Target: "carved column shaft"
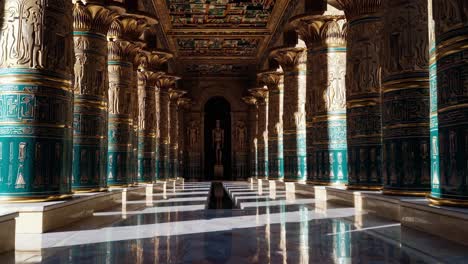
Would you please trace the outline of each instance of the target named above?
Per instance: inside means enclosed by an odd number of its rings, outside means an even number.
[[[159,123],[160,129],[159,156],[159,174],[161,179],[166,180],[172,177],[171,169],[170,148],[171,139],[170,137],[171,133],[170,104],[170,90],[175,84],[176,77],[168,75],[162,75],[158,80],[158,86],[160,90],[160,119]]]
[[[248,104],[248,136],[249,156],[249,161],[250,159],[249,166],[250,176],[256,178],[258,177],[258,170],[257,166],[258,162],[257,153],[257,141],[258,121],[257,106],[256,102],[257,102],[256,98],[252,96],[247,96],[242,98],[245,103]]]
[[[0,200],[45,200],[62,198],[71,192],[73,116],[73,91],[71,86],[73,73],[73,20],[72,13],[73,7],[71,1],[54,1],[50,0],[26,1],[7,0],[2,2],[0,42],[0,100],[1,104],[0,127]]]
[[[134,97],[137,79],[135,79],[136,72],[133,66],[139,47],[133,43],[142,33],[146,24],[144,20],[139,19],[129,16],[123,16],[113,22],[108,33],[108,51],[109,91],[108,95],[109,101],[109,126],[108,135],[109,139],[108,150],[108,176],[107,181],[109,185],[124,186],[134,183],[133,175],[134,171],[132,159],[134,159],[134,114],[133,114],[135,107],[127,102]]]
[[[336,0],[342,5],[348,22],[347,45],[346,80],[347,122],[348,168],[348,187],[356,189],[382,189],[382,155],[381,100],[380,96],[381,92],[380,58],[382,22],[381,15],[381,0]]]
[[[179,118],[178,114],[179,110],[178,103],[179,98],[185,93],[179,90],[171,89],[170,92],[170,165],[172,174],[171,178],[179,178],[179,140],[178,136],[179,128]]]
[[[307,69],[305,48],[283,48],[275,50],[270,54],[282,66],[284,73],[284,88],[285,92],[284,97],[283,122],[284,166],[284,181],[293,181],[304,182],[307,177],[306,150],[306,126],[305,115],[306,81]]]
[[[262,178],[268,179],[268,90],[263,87],[249,90],[257,99],[258,123],[258,128],[256,136],[257,140],[258,176]]]
[[[315,16],[302,16],[294,20],[299,35],[308,44],[308,54],[307,97],[306,108],[308,155],[308,180],[317,184],[347,184],[347,153],[346,130],[346,89],[345,85],[346,63],[346,32],[344,15],[317,15]]]
[[[266,72],[261,74],[262,82],[268,86],[268,172],[269,179],[276,180],[283,180],[284,176],[283,142],[283,115],[284,78],[282,72]]]
[[[73,174],[72,186],[75,191],[96,191],[105,190],[107,185],[107,162],[108,100],[107,42],[106,35],[111,23],[115,17],[115,13],[101,6],[79,2],[74,5],[73,13],[74,19],[74,41],[75,61],[74,72],[75,76],[74,85],[74,124],[73,147]]]
[[[467,186],[468,164],[468,64],[467,60],[468,48],[468,2],[451,0],[432,0],[433,19],[430,23],[430,31],[434,33],[432,55],[438,54],[431,58],[431,124],[432,182],[431,201],[436,204],[463,206],[468,206],[468,190]]]
[[[185,178],[185,167],[187,161],[186,148],[186,141],[185,132],[187,128],[185,121],[185,113],[186,109],[190,106],[190,101],[192,101],[188,98],[180,98],[178,101],[178,138],[177,136],[178,144],[179,169],[179,176]]]
[[[138,182],[151,182],[155,180],[156,174],[156,128],[155,97],[156,83],[159,73],[142,69],[138,73],[138,154],[138,176],[137,178]]]
[[[428,14],[427,0],[417,0],[415,1],[384,1],[383,6],[384,11],[382,36],[383,42],[381,55],[382,71],[382,120],[383,142],[383,166],[384,192],[388,194],[409,195],[425,195],[430,189],[429,122],[429,76]]]

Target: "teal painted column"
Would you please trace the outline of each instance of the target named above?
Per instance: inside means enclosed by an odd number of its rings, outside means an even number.
[[[427,0],[416,0],[397,3],[393,1],[383,1],[383,19],[381,63],[382,67],[382,112],[383,146],[383,163],[384,193],[398,195],[416,195],[425,196],[430,190],[429,100],[429,76],[428,11]]]
[[[343,15],[303,15],[293,18],[292,22],[301,39],[308,45],[308,51],[307,66],[308,70],[307,81],[307,100],[306,104],[307,114],[308,170],[308,182],[315,184],[330,185],[344,185],[348,183],[347,160],[347,144],[346,135],[347,131],[346,112],[346,87],[345,83],[346,65],[346,21]]]
[[[431,116],[431,150],[433,154],[432,163],[432,188],[430,198],[431,202],[438,205],[468,206],[468,184],[467,180],[468,170],[468,62],[467,58],[468,50],[468,16],[466,12],[468,5],[465,1],[452,1],[432,0],[432,9],[433,19],[430,24],[431,33],[434,32],[435,48],[431,50],[433,55],[431,67],[431,111],[437,99],[437,121],[433,121],[434,115]],[[437,169],[437,153],[439,158],[439,169]],[[437,130],[438,126],[438,145],[437,142]]]
[[[254,178],[258,178],[258,170],[257,163],[258,165],[257,154],[257,140],[256,136],[257,136],[258,125],[257,100],[254,96],[246,96],[241,99],[248,105],[248,135],[249,157],[249,172],[250,170],[249,176]]]
[[[135,89],[137,80],[134,77],[135,73],[133,64],[139,48],[134,43],[142,33],[146,25],[146,21],[132,16],[121,16],[111,24],[108,34],[108,53],[109,88],[108,99],[109,97],[108,151],[107,182],[109,186],[127,186],[134,183],[132,162],[134,147],[133,148],[134,141],[133,137],[134,125],[133,123],[134,117],[133,111],[134,107],[128,103]]]
[[[272,71],[259,74],[259,77],[264,84],[268,87],[268,158],[268,178],[272,180],[283,180],[284,176],[283,138],[283,115],[284,81],[283,73],[279,71]]]
[[[171,174],[173,175],[170,177],[175,179],[179,177],[179,126],[178,111],[179,113],[178,100],[187,92],[180,90],[174,89],[170,89],[170,148],[170,160]]]
[[[72,187],[74,191],[100,191],[107,190],[107,162],[108,100],[107,96],[108,88],[107,54],[108,55],[106,34],[112,22],[116,18],[116,14],[102,6],[93,4],[84,4],[78,1],[73,7],[74,27],[73,31],[75,58],[74,72],[75,76],[74,84],[73,141],[73,160]]]
[[[171,126],[170,117],[170,97],[169,90],[174,87],[177,77],[166,74],[158,78],[158,85],[160,93],[160,117],[159,124],[160,130],[159,153],[159,174],[161,180],[168,180],[173,177],[171,171],[170,148],[170,130]]]
[[[307,59],[305,47],[295,47],[291,48],[282,48],[274,49],[269,56],[278,61],[284,72],[284,92],[283,127],[284,161],[284,181],[305,182],[307,178],[306,147],[306,120],[305,105],[306,91]]]
[[[378,190],[383,188],[382,165],[382,129],[381,90],[380,57],[382,33],[381,0],[376,1],[358,0],[337,0],[344,10],[348,22],[347,31],[346,90],[347,115],[348,175],[348,189],[367,189]]]
[[[25,1],[7,0],[2,2],[0,48],[0,201],[43,201],[69,197],[71,191],[73,123],[73,92],[72,88],[73,66],[73,19],[72,14],[73,6],[71,1]]]
[[[258,127],[256,139],[257,139],[257,174],[258,178],[268,179],[268,89],[265,87],[261,87],[257,88],[249,89],[249,91],[256,99],[258,115],[257,123]]]
[[[157,78],[162,74],[153,70],[153,65],[145,64],[140,66],[138,73],[138,166],[137,181],[141,183],[150,183],[154,181],[156,176],[156,142],[156,117],[155,94]],[[151,53],[147,52],[146,56],[151,56]]]

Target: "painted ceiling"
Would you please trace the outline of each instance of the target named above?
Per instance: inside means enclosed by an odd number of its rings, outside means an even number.
[[[196,71],[205,72],[215,71],[226,72],[232,71],[241,73],[242,69],[246,70],[251,67],[228,69],[234,65],[255,65],[266,50],[274,34],[289,3],[297,0],[152,0],[169,49],[175,53],[175,60],[178,67],[188,73],[192,74]],[[204,67],[196,67],[197,64]],[[227,67],[222,65],[232,65]]]

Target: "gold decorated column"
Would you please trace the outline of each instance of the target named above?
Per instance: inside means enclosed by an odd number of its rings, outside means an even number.
[[[429,2],[430,6],[429,11],[432,16],[429,22],[431,41],[431,64],[430,68],[431,86],[431,165],[432,169],[431,173],[432,179],[430,200],[433,204],[459,206],[468,207],[468,88],[468,1],[434,0]]]
[[[170,123],[170,89],[173,88],[178,77],[166,74],[158,78],[157,84],[159,89],[159,99],[160,115],[159,126],[160,130],[159,149],[159,175],[161,180],[167,180],[172,177],[171,169],[170,164],[170,131],[171,126]]]
[[[31,1],[3,0],[0,4],[1,13],[0,22],[0,150],[0,200],[15,201],[39,201],[57,199],[68,197],[71,191],[72,158],[73,148],[73,92],[72,88],[73,68],[73,5],[71,1],[57,1],[51,0]]]
[[[252,96],[246,96],[241,99],[249,106],[248,113],[249,117],[248,126],[248,142],[250,151],[249,154],[249,161],[250,159],[249,166],[250,176],[254,178],[258,178],[258,171],[257,142],[258,121],[257,106],[257,99]]]
[[[136,72],[134,68],[135,57],[140,49],[139,45],[135,44],[138,40],[146,26],[146,20],[133,16],[127,15],[123,15],[113,22],[108,33],[108,51],[109,90],[108,94],[109,102],[109,125],[108,136],[109,140],[108,151],[108,174],[107,181],[110,186],[126,186],[134,182],[132,165],[134,137],[134,116],[133,111],[136,108],[128,103],[134,95],[135,91],[137,79],[135,79]]]
[[[74,116],[72,189],[76,191],[97,191],[106,190],[107,184],[107,165],[108,101],[107,40],[106,36],[112,21],[117,17],[116,13],[100,5],[94,4],[85,4],[81,1],[76,1],[73,8],[74,26],[73,30],[75,58],[74,72],[75,76],[74,85]]]
[[[306,91],[307,59],[305,47],[290,47],[286,48],[279,48],[275,49],[270,53],[270,57],[276,60],[281,66],[284,72],[284,98],[283,121],[284,166],[284,181],[305,182],[307,178],[306,147],[306,119],[305,105]]]
[[[429,99],[429,67],[428,0],[396,1],[384,1],[383,6],[384,11],[382,36],[383,42],[381,55],[382,69],[382,115],[383,137],[383,163],[384,193],[399,195],[425,195],[429,192],[430,188]]]
[[[161,70],[170,58],[172,58],[172,54],[157,50],[147,50],[151,47],[147,47],[140,53],[144,56],[140,57],[138,75],[138,124],[138,143],[137,147],[138,151],[138,161],[137,165],[138,169],[137,178],[138,182],[152,182],[158,179],[158,169],[157,165],[158,153],[158,148],[157,133],[158,135],[157,97],[159,92],[157,86],[158,78],[164,74]]]
[[[265,87],[258,87],[260,88],[248,89],[257,100],[258,120],[257,143],[257,157],[258,161],[257,168],[257,176],[260,178],[268,179],[268,89]]]
[[[178,145],[179,173],[179,177],[185,178],[186,172],[185,170],[188,158],[186,151],[186,141],[185,132],[188,127],[185,121],[185,112],[190,108],[191,104],[191,99],[189,98],[183,97],[178,100],[178,138],[177,136],[178,141]]]
[[[346,63],[346,21],[340,11],[333,14],[319,15],[303,15],[293,18],[292,22],[301,39],[305,42],[308,48],[307,103],[306,102],[307,115],[308,171],[308,181],[312,183],[328,185],[347,184],[347,176],[346,105],[346,89],[345,85]]]
[[[381,0],[337,0],[344,10],[346,18],[348,22],[347,33],[346,89],[347,115],[348,172],[348,187],[354,189],[381,189],[383,184],[382,171],[382,128],[381,95],[381,76],[380,69],[381,65],[380,56],[382,35]]]
[[[284,176],[283,142],[283,107],[284,85],[283,81],[284,77],[282,71],[271,71],[258,74],[258,78],[268,87],[268,178],[272,180],[283,180]]]
[[[174,89],[170,89],[170,149],[170,158],[171,178],[177,179],[179,176],[179,118],[178,111],[179,113],[178,100],[187,92],[180,90]]]

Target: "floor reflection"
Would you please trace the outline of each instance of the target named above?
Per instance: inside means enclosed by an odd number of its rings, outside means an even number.
[[[24,235],[19,238],[19,243],[30,243],[40,241],[37,250],[0,256],[0,263],[200,263],[467,263],[468,255],[465,247],[436,237],[403,228],[397,223],[356,211],[352,208],[330,204],[316,203],[313,198],[297,196],[286,200],[284,189],[278,187],[274,190],[265,185],[260,189],[247,183],[229,182],[223,184],[223,201],[210,208],[210,183],[193,183],[175,187],[175,192],[165,198],[157,193],[153,194],[151,205],[145,199],[129,201],[120,207],[97,212],[90,218],[64,228],[40,236]],[[226,197],[237,202],[232,209],[225,209]]]

